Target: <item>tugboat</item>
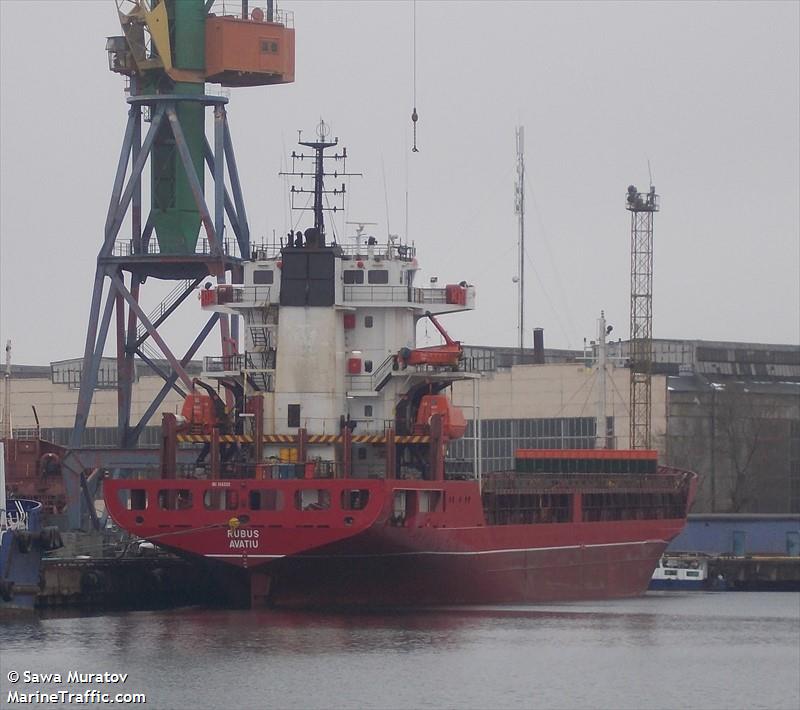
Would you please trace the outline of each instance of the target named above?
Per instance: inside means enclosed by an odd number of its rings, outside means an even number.
[[[666,546],[682,529],[697,486],[694,473],[660,467],[652,451],[517,451],[515,471],[481,475],[478,407],[471,407],[472,427],[448,394],[455,382],[470,381],[476,393],[480,377],[440,322],[440,316],[475,308],[475,287],[464,282],[429,288],[417,286],[418,264],[415,247],[391,236],[385,244],[361,234],[354,245],[339,244],[325,232],[323,200],[344,195],[344,186],[325,189],[326,163],[335,162],[337,178],[345,173],[346,151],[325,153],[336,146],[321,123],[316,140],[299,144],[310,153],[292,153],[293,161],[313,160],[315,168],[290,174],[313,176],[313,189],[292,187],[292,197],[302,203],[313,192],[313,226],[288,236],[283,243],[256,249],[239,284],[205,285],[199,295],[202,309],[241,316],[244,326],[244,352],[205,360],[203,374],[185,401],[181,415],[163,414],[160,479],[104,481],[106,509],[121,528],[178,554],[201,561],[253,606],[392,606],[554,601],[632,596],[643,593]],[[427,318],[444,338],[441,345],[418,347],[415,326]],[[471,433],[472,462],[449,462],[448,444]],[[203,445],[195,465],[184,471],[176,463],[178,445]]]
[[[57,528],[41,526],[42,503],[27,499],[6,499],[4,445],[0,441],[0,615],[10,612],[33,610],[40,587],[40,571],[42,552],[63,546]]]

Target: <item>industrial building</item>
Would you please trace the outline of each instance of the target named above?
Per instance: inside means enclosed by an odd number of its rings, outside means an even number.
[[[701,478],[695,513],[800,513],[800,346],[684,340],[653,340],[651,445],[659,450],[665,464],[697,470]],[[543,354],[515,348],[464,347],[470,369],[482,371],[479,398],[482,471],[513,469],[516,448],[591,448],[605,444],[597,435],[598,370],[595,366],[596,346],[590,345],[586,351],[544,349]],[[38,423],[43,438],[67,446],[74,421],[80,383],[81,359],[54,362],[47,366],[13,365],[10,383],[11,420],[15,437],[34,437]],[[626,448],[629,444],[629,393],[628,342],[620,341],[608,344],[605,447]],[[116,358],[103,358],[84,439],[88,446],[113,446],[117,444]],[[140,417],[164,382],[147,366],[136,368],[131,414]],[[470,460],[475,439],[470,420],[465,438],[451,444],[449,456],[456,471],[459,459]],[[142,431],[140,446],[157,446],[162,413],[156,413]],[[472,406],[472,385],[457,382],[452,395],[456,404]],[[160,412],[180,412],[182,397],[170,391]],[[194,377],[202,370],[202,362],[192,361],[186,369]],[[168,362],[158,364],[169,371]],[[358,420],[359,411],[350,412]]]

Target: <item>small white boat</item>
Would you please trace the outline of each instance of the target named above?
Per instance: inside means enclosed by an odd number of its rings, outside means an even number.
[[[654,590],[696,590],[709,588],[708,579],[708,560],[703,556],[684,554],[665,554],[660,559],[653,573],[649,589]]]

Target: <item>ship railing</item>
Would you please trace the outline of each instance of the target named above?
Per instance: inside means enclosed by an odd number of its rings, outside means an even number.
[[[419,288],[404,286],[395,286],[345,285],[343,289],[343,300],[349,302],[357,302],[390,303],[395,302],[425,304],[448,304],[446,289],[434,288]]]
[[[470,368],[471,364],[468,360],[460,359],[457,366],[445,365],[422,364],[409,366],[405,369],[400,369],[398,372],[399,375],[414,373],[415,374],[423,374],[438,375],[444,372],[473,372]]]
[[[395,355],[391,354],[371,373],[355,375],[349,375],[348,390],[355,391],[373,391],[377,389],[379,384],[390,376],[395,359]]]
[[[243,353],[224,356],[207,356],[203,358],[203,371],[209,373],[232,372],[257,371],[269,371],[275,368],[265,367],[263,362],[256,362],[251,353]]]
[[[472,459],[446,457],[444,462],[445,468],[445,477],[449,480],[471,480],[475,478],[475,466]]]
[[[29,530],[29,513],[14,505],[15,501],[8,501],[7,503],[10,507],[8,510],[0,511],[0,531],[5,531],[9,530],[13,531],[20,530]]]
[[[13,433],[13,438],[20,440],[35,440],[39,438],[39,430],[34,427],[26,427],[24,428],[14,428]]]
[[[343,463],[334,461],[317,460],[303,463],[299,462],[293,462],[267,461],[261,464],[247,463],[225,463],[221,464],[220,476],[225,479],[260,480],[322,480],[339,479],[343,477]],[[212,480],[212,473],[210,464],[186,464],[179,466],[179,473],[182,478],[206,479]]]
[[[347,302],[361,302],[390,303],[394,302],[413,303],[424,303],[422,289],[404,286],[371,286],[363,285],[351,286],[343,286],[343,300]]]
[[[244,368],[245,360],[243,355],[238,355],[220,356],[207,356],[203,358],[203,371],[209,373],[234,372],[241,372]]]
[[[371,374],[363,374],[361,375],[350,375],[349,377],[348,390],[353,391],[370,391],[374,390],[373,377]]]
[[[116,240],[111,254],[115,257],[162,256],[157,239],[152,238],[145,244],[136,244],[133,239]],[[205,238],[199,238],[193,252],[181,253],[176,256],[210,256],[212,252],[209,240]],[[239,257],[238,242],[234,239],[224,239],[222,243],[222,251],[225,256]],[[177,255],[164,252],[163,256],[175,256]]]
[[[348,390],[354,392],[379,391],[396,372],[398,376],[406,376],[410,374],[428,374],[432,376],[439,375],[444,371],[451,373],[455,372],[472,373],[481,371],[471,359],[461,359],[456,366],[441,366],[426,364],[408,366],[404,368],[396,368],[396,355],[391,354],[370,374],[348,375]]]
[[[652,474],[565,473],[519,473],[511,471],[483,473],[483,491],[498,492],[502,490],[549,489],[572,488],[576,486],[586,489],[593,489],[606,491],[639,489],[644,490],[664,490],[666,475],[660,473]],[[684,476],[687,472],[674,470],[674,488],[678,489],[683,485]]]
[[[164,318],[176,304],[187,296],[187,291],[191,290],[196,282],[193,280],[184,280],[178,282],[165,298],[147,315],[150,322],[157,325],[159,320]],[[147,335],[147,328],[139,321],[137,328],[137,338],[142,340],[141,347],[148,357],[154,360],[158,360],[162,355],[144,339]]]
[[[203,308],[221,305],[236,304],[251,305],[255,307],[262,307],[271,302],[271,286],[246,286],[230,284],[221,284],[215,287],[200,289],[200,301]]]
[[[362,244],[337,244],[344,258],[353,260],[360,259],[370,259],[376,256],[386,260],[411,261],[416,258],[416,246],[393,243],[377,243],[373,245]],[[259,260],[266,260],[278,258],[283,250],[287,245],[276,242],[264,242],[251,245],[251,252],[254,259]]]
[[[396,356],[391,354],[375,369],[371,376],[370,387],[373,390],[377,390],[382,383],[390,376],[396,361]]]
[[[248,19],[252,21],[271,22],[281,24],[288,28],[294,28],[294,12],[281,9],[268,0],[250,0],[246,3],[249,16],[245,17],[242,0],[215,0],[207,14],[222,17],[233,17],[241,19]],[[262,19],[257,21],[253,14],[254,9],[260,9]]]
[[[410,261],[416,257],[416,250],[415,246],[411,245],[392,243],[376,243],[374,244],[354,244],[340,245],[343,255],[355,259],[369,259],[375,256],[392,260]]]

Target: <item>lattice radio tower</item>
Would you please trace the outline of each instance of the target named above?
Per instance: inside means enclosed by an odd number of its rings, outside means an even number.
[[[630,449],[649,449],[651,440],[651,383],[652,361],[652,287],[653,265],[653,214],[659,210],[659,198],[652,184],[648,193],[640,193],[635,186],[629,185],[626,198],[626,209],[631,212],[630,368]]]

